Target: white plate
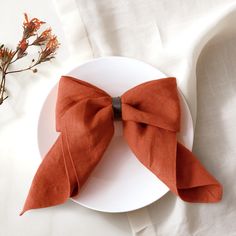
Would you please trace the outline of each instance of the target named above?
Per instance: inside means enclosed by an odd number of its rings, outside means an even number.
[[[122,135],[122,122],[115,122],[115,134],[100,163],[93,172],[81,191],[78,197],[72,198],[73,201],[91,209],[106,212],[126,212],[146,206],[152,203],[160,198],[169,191],[168,187],[140,163],[124,141]],[[106,91],[113,96],[118,96],[134,86],[150,80],[166,77],[161,71],[139,60],[121,57],[104,57],[92,60],[72,70],[68,75],[79,78],[95,85]],[[38,126],[38,144],[40,153],[43,158],[59,134],[55,131],[55,107],[57,91],[57,85],[51,91],[45,101],[40,114]],[[192,149],[193,137],[193,125],[190,112],[186,102],[180,92],[181,108],[181,131],[178,137],[188,148]]]

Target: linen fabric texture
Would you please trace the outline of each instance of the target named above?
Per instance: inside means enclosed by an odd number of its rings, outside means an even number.
[[[115,118],[112,103],[113,98],[103,90],[87,82],[68,76],[62,76],[59,85],[56,109],[56,130],[61,133],[55,143],[49,151],[39,167],[34,178],[22,213],[31,209],[53,206],[64,202],[69,198],[77,195],[93,170],[101,159],[114,134],[114,122]],[[121,95],[121,115],[123,126],[123,136],[131,149],[140,162],[151,171],[167,185],[173,193],[177,195],[183,200],[189,202],[218,202],[222,196],[222,186],[201,164],[190,150],[177,141],[177,134],[180,130],[180,117],[181,113],[176,78],[170,77],[145,82],[130,89]]]

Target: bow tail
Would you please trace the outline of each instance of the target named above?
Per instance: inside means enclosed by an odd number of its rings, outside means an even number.
[[[141,163],[151,171],[170,188],[171,191],[177,195],[179,195],[182,200],[192,202],[216,202],[220,200],[222,195],[222,188],[219,182],[204,168],[191,151],[190,151],[181,144],[177,142],[176,132],[168,131],[160,128],[145,124],[138,123],[131,121],[124,121],[124,136],[132,150]]]
[[[69,172],[68,170],[71,164],[69,160],[65,158],[67,150],[62,146],[62,140],[64,136],[60,135],[43,160],[40,165],[35,175],[33,180],[26,200],[24,206],[23,210],[20,215],[24,214],[25,211],[32,209],[42,208],[56,205],[64,203],[70,196],[73,190],[70,186],[74,186],[75,176],[71,171]]]
[[[168,132],[163,129],[146,124],[141,123],[137,123],[133,121],[124,121],[123,125],[124,127],[124,136],[131,149],[142,164],[152,172],[170,188],[172,192],[177,194],[176,181],[176,163],[175,159],[176,155],[176,134],[173,132]]]
[[[222,187],[220,183],[203,167],[199,160],[195,157],[193,153],[180,143],[177,143],[176,171],[177,185],[178,193],[181,198],[185,201],[192,202],[217,202],[221,200],[222,196]]]

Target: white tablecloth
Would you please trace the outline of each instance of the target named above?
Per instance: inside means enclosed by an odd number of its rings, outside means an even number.
[[[23,18],[23,12],[28,12],[31,16],[40,18],[48,22],[59,37],[61,45],[56,61],[40,66],[38,74],[24,73],[9,77],[7,81],[10,97],[0,108],[0,236],[73,236],[108,235],[115,236],[136,235],[187,236],[236,235],[236,187],[235,182],[236,160],[236,122],[236,65],[236,1],[222,0],[175,1],[167,0],[64,0],[48,1],[10,0],[1,2],[0,27],[1,25],[0,41],[10,46],[17,44],[21,36],[21,22]],[[22,207],[33,176],[40,162],[40,158],[37,149],[37,120],[41,106],[48,92],[63,73],[90,58],[108,55],[119,55],[137,58],[155,66],[168,75],[177,77],[179,85],[187,100],[196,126],[195,132],[194,151],[205,166],[224,185],[224,196],[222,202],[215,204],[190,204],[183,202],[170,193],[143,210],[130,213],[127,218],[127,214],[111,214],[92,211],[69,201],[64,205],[28,212],[22,218],[18,215]]]

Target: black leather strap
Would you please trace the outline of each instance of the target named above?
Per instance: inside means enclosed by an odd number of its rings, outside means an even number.
[[[117,120],[121,120],[122,116],[122,112],[121,99],[120,97],[112,97],[112,106],[114,115],[114,119]]]

